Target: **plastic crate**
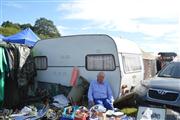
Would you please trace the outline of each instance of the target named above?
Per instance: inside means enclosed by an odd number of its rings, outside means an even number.
[[[80,106],[70,106],[65,108],[64,109],[64,110],[60,119],[61,120],[74,120],[76,111],[79,107]],[[72,110],[71,114],[67,114],[68,109],[72,109]]]

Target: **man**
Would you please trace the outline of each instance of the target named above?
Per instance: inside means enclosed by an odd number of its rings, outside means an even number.
[[[88,91],[88,95],[89,105],[91,106],[96,104],[100,104],[104,106],[104,107],[108,109],[113,110],[113,105],[114,99],[113,97],[111,88],[108,82],[104,80],[105,76],[104,72],[99,72],[97,76],[97,80],[93,80],[91,81],[90,86]]]
[[[156,61],[157,74],[161,69],[162,58],[159,56]]]

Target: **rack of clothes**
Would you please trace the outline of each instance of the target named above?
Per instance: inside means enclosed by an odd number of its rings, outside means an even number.
[[[0,102],[2,107],[10,108],[15,107],[25,99],[31,92],[34,86],[34,78],[36,75],[36,70],[34,61],[30,51],[31,49],[25,45],[18,44],[12,43],[1,42],[0,45],[0,65],[3,66],[0,71],[1,73],[0,77],[1,77],[0,81],[1,85],[0,90],[1,95],[0,96]]]

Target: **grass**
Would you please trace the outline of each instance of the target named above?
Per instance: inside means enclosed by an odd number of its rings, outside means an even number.
[[[133,107],[132,108],[128,107],[129,108],[124,108],[120,110],[120,111],[129,116],[136,116],[138,111],[138,109]]]

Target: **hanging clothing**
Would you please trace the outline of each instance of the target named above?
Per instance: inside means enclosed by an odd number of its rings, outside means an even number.
[[[19,64],[19,53],[17,47],[16,49],[16,45],[12,44],[9,43],[5,48],[6,50],[6,54],[7,62],[9,66],[9,70],[8,74],[4,74],[6,75],[5,79],[4,96],[4,101],[3,106],[7,108],[12,108],[12,107],[16,108],[15,106],[19,104],[19,92],[17,78],[17,72]]]
[[[5,54],[5,51],[3,47],[0,47],[0,106],[1,106],[4,100],[4,92],[5,80],[4,82],[5,78],[5,75],[8,70],[8,66]]]
[[[33,66],[35,66],[33,62],[32,64],[32,57],[30,58],[28,57],[30,53],[30,49],[26,46],[21,45],[17,44],[8,43],[5,48],[6,50],[6,54],[7,60],[9,67],[9,73],[5,75],[7,76],[4,84],[5,84],[4,90],[5,88],[4,95],[4,101],[3,105],[7,108],[11,108],[16,106],[24,100],[27,98],[28,90],[29,88],[28,83],[32,83],[31,84],[30,88],[33,89],[34,77],[36,73],[31,72],[35,70],[36,69],[29,69],[29,67],[31,67],[36,68]],[[29,60],[26,59],[29,58]],[[26,63],[27,62],[29,63]]]

